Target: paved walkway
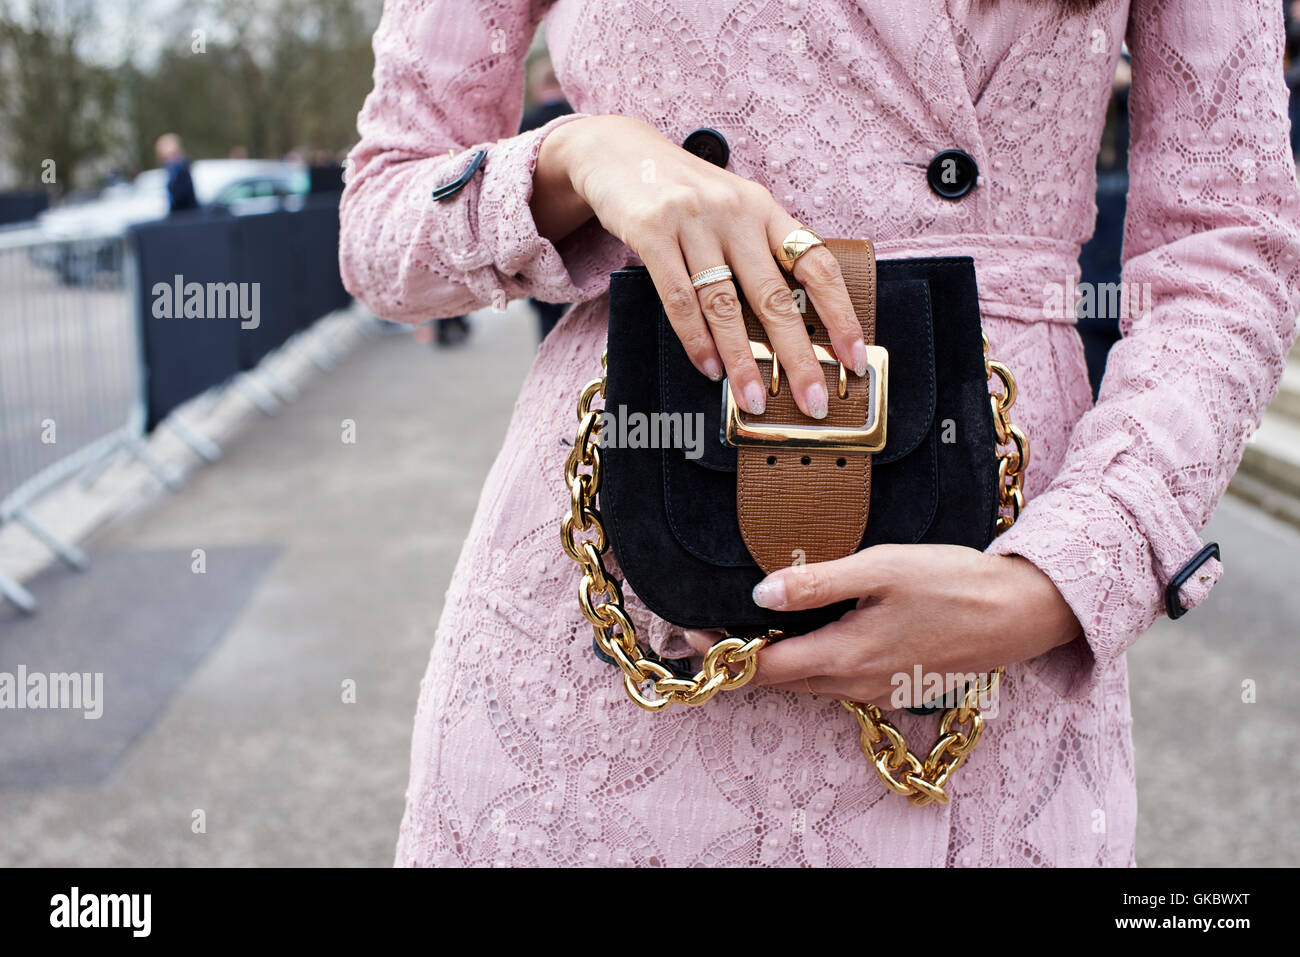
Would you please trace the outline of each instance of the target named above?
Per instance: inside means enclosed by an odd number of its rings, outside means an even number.
[[[5,713],[0,743],[0,865],[385,865],[390,862],[406,783],[411,718],[444,590],[534,346],[532,315],[517,303],[508,314],[476,317],[473,340],[460,351],[437,351],[398,335],[364,343],[274,419],[253,419],[216,464],[193,471],[182,488],[110,526],[89,548],[95,561],[83,575],[52,567],[36,585],[43,607],[31,620],[0,608],[0,669],[105,671],[105,717],[86,722],[79,713]],[[1208,606],[1147,636],[1131,654],[1141,806],[1139,861],[1144,864],[1295,864],[1300,832],[1290,808],[1300,686],[1295,630],[1300,608],[1295,572],[1300,534],[1230,500],[1213,523],[1230,569]],[[1241,703],[1241,682],[1256,680],[1258,704]],[[344,419],[355,421],[356,444],[341,441]],[[355,682],[355,703],[344,702],[344,682]],[[203,549],[204,574],[195,574],[195,549]]]
[[[0,608],[0,669],[105,671],[104,717],[90,722],[77,713],[4,711],[0,748],[0,865],[378,865],[391,863],[406,782],[412,716],[442,598],[488,467],[495,456],[520,382],[534,355],[536,331],[531,313],[520,303],[505,315],[484,313],[463,350],[436,350],[403,334],[363,343],[272,420],[253,416],[217,463],[193,471],[182,488],[113,525],[90,546],[91,566],[81,575],[54,566],[32,585],[43,606],[33,619]],[[355,421],[355,445],[342,442],[344,419]],[[204,549],[205,574],[193,574],[194,549]],[[355,681],[355,704],[343,703],[344,681]],[[206,833],[194,833],[195,810],[202,810]]]

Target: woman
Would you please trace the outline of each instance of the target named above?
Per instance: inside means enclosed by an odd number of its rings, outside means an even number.
[[[1275,0],[1006,0],[641,2],[389,0],[376,39],[376,86],[364,109],[343,207],[342,268],[348,287],[382,316],[417,320],[529,295],[577,303],[545,343],[526,383],[452,581],[417,709],[410,785],[396,858],[400,864],[541,864],[1132,865],[1136,803],[1124,650],[1163,610],[1165,585],[1202,547],[1198,538],[1277,382],[1294,330],[1300,272],[1297,192],[1287,133],[1281,12]],[[578,389],[601,367],[610,271],[642,259],[699,371],[731,380],[738,401],[761,404],[757,373],[738,337],[731,283],[692,289],[690,275],[725,262],[760,313],[806,414],[824,414],[825,398],[771,252],[800,224],[827,236],[873,238],[879,257],[972,255],[991,354],[1009,363],[1020,383],[1016,416],[1033,440],[1025,511],[984,554],[942,546],[894,546],[770,576],[755,600],[784,609],[870,594],[879,600],[823,630],[763,649],[755,682],[699,707],[650,716],[628,704],[576,607],[574,567],[557,546],[557,524],[569,505],[561,477]],[[969,673],[1009,662],[997,709],[977,749],[949,783],[950,803],[919,808],[886,791],[859,754],[856,727],[833,697],[885,702],[893,675],[921,664],[926,673]],[[1044,301],[1074,277],[1094,216],[1094,162],[1115,67],[1125,38],[1132,53],[1132,155],[1123,279],[1150,293],[1151,308],[1127,319],[1094,409],[1071,311]],[[515,137],[524,56],[542,14],[557,73],[577,113]],[[843,360],[856,366],[856,342],[840,278],[816,247],[796,264]],[[685,657],[708,639],[682,635],[632,602],[633,617],[665,656]],[[677,146],[697,126],[720,130],[732,150],[724,171]],[[951,148],[964,152],[949,199],[927,185],[927,165]],[[1222,570],[1212,559],[1177,594],[1185,609],[1200,603]],[[935,719],[890,712],[910,743],[933,740]],[[487,157],[457,193],[431,202],[432,191],[460,178],[476,149]]]

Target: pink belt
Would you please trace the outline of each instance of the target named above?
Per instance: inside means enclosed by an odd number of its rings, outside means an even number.
[[[974,259],[982,315],[1026,322],[1075,323],[1074,294],[1080,274],[1079,257],[1080,246],[1073,242],[1025,235],[951,234],[875,242],[878,259],[948,256],[968,256]]]

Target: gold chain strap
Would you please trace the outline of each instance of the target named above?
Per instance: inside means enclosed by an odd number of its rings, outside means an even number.
[[[690,678],[678,677],[660,662],[645,656],[638,645],[635,627],[627,615],[619,583],[607,574],[602,555],[609,546],[596,502],[601,482],[601,450],[596,437],[601,427],[601,410],[591,408],[596,396],[605,397],[605,360],[602,356],[602,376],[585,385],[578,402],[579,429],[565,466],[565,480],[570,492],[571,511],[561,522],[562,549],[580,566],[579,606],[594,630],[595,644],[621,667],[625,691],[635,703],[646,710],[660,711],[676,703],[698,707],[722,690],[733,690],[749,683],[757,670],[757,653],[780,632],[747,637],[729,636],[714,644],[705,656],[701,670]],[[923,761],[908,748],[902,735],[873,704],[841,701],[858,719],[862,751],[887,787],[919,806],[949,800],[943,786],[971,752],[982,734],[984,719],[976,705],[981,695],[992,693],[1005,670],[999,666],[981,683],[966,689],[960,705],[946,710],[940,720],[938,738]],[[987,358],[988,342],[984,340],[986,376],[1000,380],[1001,392],[990,396],[999,451],[999,514],[996,535],[1011,527],[1023,506],[1023,476],[1029,460],[1029,445],[1024,433],[1010,421],[1009,411],[1016,398],[1015,378],[1005,365]]]

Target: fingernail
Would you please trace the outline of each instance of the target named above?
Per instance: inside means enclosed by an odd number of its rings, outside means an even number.
[[[817,420],[826,417],[828,409],[828,395],[824,385],[820,383],[815,383],[808,388],[806,395],[806,401],[809,415]]]
[[[765,407],[764,390],[759,384],[751,382],[745,386],[744,392],[747,406],[749,412],[756,415],[764,413]]]
[[[703,365],[705,374],[714,382],[720,381],[723,376],[723,370],[719,362],[713,358],[709,358],[704,361]]]
[[[786,604],[786,589],[781,576],[769,576],[755,586],[752,593],[752,599],[756,605],[770,609],[780,609]]]
[[[867,351],[863,340],[859,339],[854,342],[851,348],[852,361],[855,374],[860,377],[865,375],[868,368]]]

